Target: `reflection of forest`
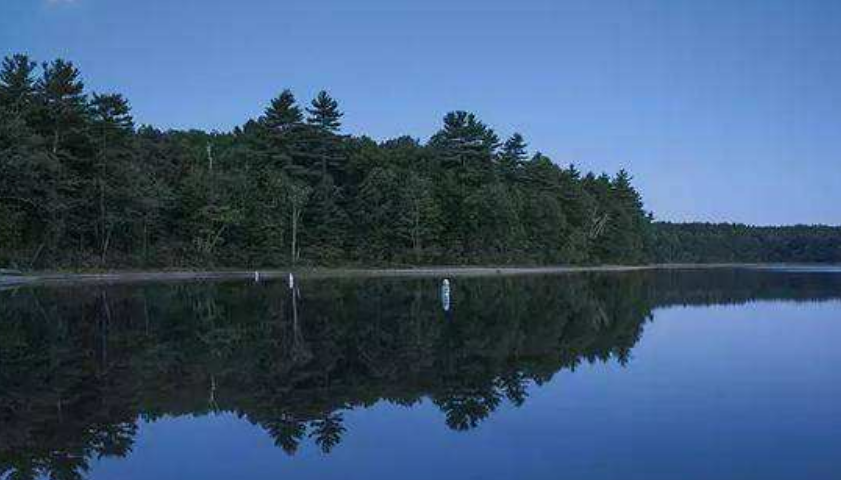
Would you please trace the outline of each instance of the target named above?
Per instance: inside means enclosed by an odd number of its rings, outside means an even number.
[[[586,362],[615,360],[625,364],[653,309],[669,305],[735,303],[758,299],[818,300],[841,297],[841,276],[725,271],[680,272],[472,279],[453,283],[453,312],[443,315],[436,281],[425,279],[304,281],[295,303],[285,283],[253,284],[233,283],[18,290],[0,293],[0,477],[15,471],[15,478],[33,478],[42,473],[58,478],[81,478],[90,459],[100,455],[123,456],[131,449],[139,418],[231,411],[263,427],[290,454],[306,436],[328,452],[344,435],[341,411],[383,400],[409,406],[427,396],[442,410],[450,427],[459,430],[473,428],[505,401],[522,405],[529,386],[548,381],[556,371]]]

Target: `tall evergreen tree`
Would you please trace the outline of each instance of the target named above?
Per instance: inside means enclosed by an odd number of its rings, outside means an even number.
[[[501,156],[504,159],[508,160],[516,165],[524,161],[527,157],[527,144],[522,135],[518,133],[514,133],[510,138],[505,141],[502,147]]]
[[[266,109],[262,120],[264,125],[271,129],[283,131],[302,122],[303,116],[301,110],[296,104],[295,98],[291,90],[285,89],[280,95],[271,100],[270,104]]]
[[[144,172],[134,158],[135,152],[132,143],[134,123],[127,100],[121,94],[94,94],[90,103],[91,122],[96,138],[96,164],[92,182],[85,199],[97,199],[91,208],[99,213],[95,230],[101,262],[105,262],[116,228],[128,228],[133,218],[139,216],[138,199],[147,192],[134,189],[139,188],[145,183]]]
[[[44,214],[51,204],[44,190],[49,184],[51,162],[38,152],[39,139],[26,124],[24,114],[30,109],[34,90],[34,71],[36,64],[24,55],[18,54],[4,59],[0,68],[0,233],[0,251],[4,245],[7,251],[16,250],[23,247],[30,239],[27,233],[34,226],[44,221]]]
[[[329,95],[326,91],[322,90],[317,95],[311,102],[311,107],[306,109],[309,115],[307,119],[308,123],[321,129],[328,132],[334,132],[338,131],[341,125],[340,119],[344,114],[339,109],[338,102]]]
[[[510,182],[516,181],[518,176],[519,171],[527,157],[527,145],[522,135],[518,133],[515,133],[505,141],[502,147],[499,157],[500,172],[506,180]]]
[[[481,196],[479,192],[485,184],[494,181],[495,175],[493,157],[499,142],[497,134],[473,114],[465,111],[454,111],[445,115],[442,128],[430,139],[429,146],[432,150],[439,166],[436,172],[437,194],[442,210],[442,243],[452,254],[465,256],[472,238],[471,225],[475,225],[473,215],[465,202],[471,197],[473,207],[477,207],[475,200]]]
[[[20,268],[33,267],[42,255],[43,250],[50,247],[59,229],[58,215],[65,205],[59,182],[60,166],[55,157],[44,150],[42,137],[32,130],[16,107],[4,104],[0,109],[0,267],[4,263]]]
[[[10,57],[4,58],[0,71],[0,106],[4,107],[8,113],[18,114],[23,110],[30,106],[35,88],[34,71],[36,67],[36,63],[30,60],[27,55],[17,54]]]
[[[471,154],[483,156],[489,159],[491,155],[499,145],[499,139],[495,132],[477,118],[475,114],[464,111],[454,111],[445,115],[442,129],[433,136],[430,141],[431,145],[460,155],[458,160],[463,162],[468,159],[463,155]]]
[[[84,93],[84,84],[81,80],[78,69],[70,62],[59,59],[49,63],[44,63],[42,67],[42,77],[36,84],[37,93],[42,103],[42,119],[51,141],[51,150],[53,154],[57,153],[62,140],[62,136],[82,127],[84,123],[86,114],[86,97]]]
[[[110,135],[124,136],[129,134],[133,131],[134,125],[134,121],[131,115],[131,109],[127,100],[120,94],[98,94],[94,93],[91,102],[91,113],[93,121],[97,123],[98,129],[101,136]]]

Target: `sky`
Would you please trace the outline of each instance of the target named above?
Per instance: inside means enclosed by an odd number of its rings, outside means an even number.
[[[270,99],[286,87],[305,102],[322,88],[338,99],[345,113],[343,131],[381,140],[405,134],[424,140],[437,130],[446,111],[471,110],[504,137],[518,130],[526,137],[532,151],[540,151],[560,164],[575,163],[580,169],[612,173],[627,168],[656,219],[678,221],[726,221],[765,225],[804,223],[841,224],[841,2],[834,0],[508,0],[222,0],[0,0],[0,56],[24,52],[40,61],[63,57],[77,64],[90,91],[123,93],[131,100],[136,121],[161,127],[227,130],[259,115]]]

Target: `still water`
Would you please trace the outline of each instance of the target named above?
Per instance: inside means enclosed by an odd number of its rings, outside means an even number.
[[[22,288],[0,291],[0,479],[54,478],[59,479],[432,479],[822,479],[841,478],[841,270],[735,269],[452,279],[448,292],[442,292],[441,279],[302,279],[291,290],[287,281]]]

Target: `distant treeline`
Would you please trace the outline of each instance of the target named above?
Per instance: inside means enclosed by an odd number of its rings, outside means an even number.
[[[263,115],[227,133],[192,131],[161,131],[148,126],[135,127],[128,102],[121,94],[87,94],[76,66],[61,59],[39,66],[24,55],[5,58],[0,73],[0,265],[22,268],[153,266],[277,266],[293,264],[548,263],[637,263],[645,261],[649,218],[627,172],[610,175],[582,174],[572,166],[562,168],[540,153],[528,154],[526,141],[518,133],[503,141],[471,112],[448,112],[440,129],[425,144],[406,136],[382,142],[341,134],[342,112],[336,100],[323,91],[303,109],[286,89],[267,105]]]
[[[841,263],[841,227],[816,226],[759,227],[736,224],[685,223],[653,223],[651,258],[656,263],[702,263],[733,262],[770,263],[796,262],[811,263]]]

